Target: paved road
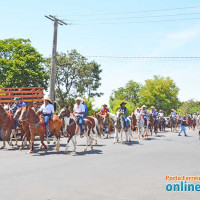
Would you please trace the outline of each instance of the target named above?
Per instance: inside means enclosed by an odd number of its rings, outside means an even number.
[[[73,155],[71,151],[68,155],[63,153],[66,139],[61,140],[61,152],[54,152],[51,144],[47,153],[42,150],[32,154],[27,154],[27,150],[19,151],[14,148],[0,150],[0,199],[3,200],[90,200],[105,200],[109,199],[118,200],[134,199],[139,200],[160,200],[171,199],[169,200],[199,199],[198,192],[189,193],[166,192],[165,187],[166,183],[165,178],[166,175],[184,175],[193,176],[200,175],[200,154],[200,142],[197,131],[188,131],[189,137],[178,137],[176,133],[167,132],[159,134],[159,137],[152,137],[147,140],[135,140],[130,143],[124,144],[112,144],[112,139],[101,139],[93,151],[82,152],[85,139],[79,139],[78,144],[77,153]],[[72,151],[72,143],[68,149]]]

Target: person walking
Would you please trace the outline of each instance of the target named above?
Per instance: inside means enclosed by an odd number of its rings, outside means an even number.
[[[179,136],[181,136],[181,132],[183,131],[185,136],[187,136],[186,131],[186,117],[184,114],[182,119],[181,117],[181,129],[178,135]]]

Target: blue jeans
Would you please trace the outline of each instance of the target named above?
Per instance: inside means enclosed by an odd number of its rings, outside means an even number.
[[[46,114],[42,115],[44,116],[44,122],[45,126],[48,125],[49,119],[50,121],[51,114]]]
[[[85,132],[84,131],[83,126],[83,116],[77,116],[79,122],[80,130],[81,128],[81,133]]]
[[[186,127],[185,126],[181,126],[181,131],[180,129],[179,136],[183,130],[185,137],[187,135],[186,132]]]
[[[125,124],[127,129],[129,128],[129,124],[126,116],[123,116],[124,120],[125,120]]]

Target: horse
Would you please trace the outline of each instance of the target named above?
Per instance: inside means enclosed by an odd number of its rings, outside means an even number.
[[[104,116],[99,113],[94,113],[93,115],[98,121],[98,126],[97,126],[100,132],[100,134],[104,136],[103,130],[104,128],[104,124],[105,126],[104,121]]]
[[[30,133],[29,124],[25,121],[21,123],[19,122],[20,127],[21,125],[21,130],[23,134],[21,146],[20,146],[19,150],[22,150],[25,145],[26,147],[27,143],[27,139],[28,140],[30,144]],[[15,113],[13,118],[16,120],[19,120],[19,118],[21,114],[22,108],[18,108]]]
[[[62,108],[58,116],[61,117],[63,117],[65,122],[65,129],[66,135],[64,132],[64,136],[68,138],[66,145],[65,153],[69,152],[68,151],[68,145],[71,139],[74,147],[73,152],[76,152],[76,137],[79,133],[80,135],[80,128],[78,124],[77,125],[78,120],[77,119],[72,113],[68,106],[64,107],[66,108]],[[91,151],[93,148],[92,143],[95,139],[91,136],[92,124],[89,119],[84,118],[83,121],[84,130],[84,134],[86,137],[86,146],[84,149],[84,151],[87,151],[88,146],[88,142],[91,148]]]
[[[28,107],[23,107],[19,119],[20,122],[27,122],[29,125],[30,133],[31,137],[30,144],[31,142],[29,153],[31,153],[33,152],[33,148],[35,137],[35,136],[39,136],[40,138],[41,143],[40,146],[40,150],[44,145],[44,149],[47,150],[47,146],[44,143],[44,138],[45,132],[44,119],[36,113],[35,112],[33,109],[27,106]],[[57,141],[56,145],[55,150],[58,151],[59,151],[60,145],[60,129],[62,132],[62,120],[60,120],[54,113],[53,115],[53,121],[49,124],[50,126],[50,132],[52,132],[55,137],[56,135]],[[47,143],[48,141],[48,135],[47,137]]]
[[[13,119],[11,113],[6,111],[0,103],[0,124],[2,132],[2,134],[3,146],[0,148],[5,148],[6,144],[6,141],[11,147],[12,145],[12,138],[14,135],[16,142],[16,146],[17,144],[16,130],[16,123]]]
[[[163,131],[165,132],[165,128],[166,124],[165,126],[165,121],[164,117],[159,117],[158,122],[158,124],[160,132]]]
[[[154,118],[152,113],[150,113],[149,116],[149,120],[150,124],[149,122],[149,128],[151,133],[151,137],[153,133],[153,129],[155,134],[157,137],[158,130],[158,126],[155,118]]]
[[[169,117],[170,119],[170,124],[171,132],[174,131],[176,131],[176,120],[175,120],[173,115],[171,113]]]
[[[193,130],[195,130],[196,125],[198,130],[199,122],[198,117],[195,113],[193,116]]]
[[[110,138],[111,136],[111,128],[112,122],[110,116],[111,115],[107,112],[105,115],[104,120],[104,127],[107,131],[107,135],[106,138]]]
[[[131,127],[133,132],[136,131],[137,127],[137,121],[135,113],[133,113],[131,114],[132,122],[131,120],[132,127]]]
[[[131,127],[129,123],[129,127],[130,128],[126,129],[125,121],[123,117],[123,114],[121,112],[117,112],[117,114],[115,126],[115,134],[113,144],[114,144],[119,141],[118,133],[119,134],[121,135],[121,143],[123,143],[123,132],[125,132],[126,138],[126,142],[130,142],[131,140],[132,135],[131,134]]]
[[[193,121],[193,119],[192,118],[188,116],[186,119],[186,123],[190,130],[190,128],[191,128],[196,126],[197,125],[194,126]]]

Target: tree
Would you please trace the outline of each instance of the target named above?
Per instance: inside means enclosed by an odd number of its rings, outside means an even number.
[[[140,100],[139,93],[142,87],[142,85],[138,83],[131,80],[124,86],[126,87],[121,87],[114,91],[110,97],[110,101],[109,102],[110,106],[114,113],[115,111],[116,113],[117,108],[119,108],[119,106],[122,101],[126,101],[126,106],[128,109],[128,114],[130,114],[139,103],[139,98]]]
[[[196,113],[200,111],[200,101],[195,101],[192,99],[185,102],[182,102],[180,108],[179,106],[178,112],[180,112],[180,114],[185,115],[189,114],[190,113]]]
[[[45,69],[44,64],[44,60],[41,54],[37,52],[35,48],[31,46],[30,40],[22,39],[7,39],[5,40],[0,40],[0,87],[43,87],[47,90],[48,83],[47,83],[49,76]]]
[[[75,50],[73,50],[65,54],[66,53],[61,53],[57,54],[56,65],[57,65],[56,82],[56,96],[58,103],[59,103],[63,106],[67,104],[68,104],[72,105],[74,102],[74,98],[80,95],[89,98],[102,95],[102,93],[97,92],[97,90],[101,84],[100,80],[101,80],[100,73],[101,75],[102,70],[100,69],[100,65],[93,61],[91,62],[87,62],[87,59],[80,54]],[[48,68],[50,68],[51,58],[47,59],[47,64]]]
[[[145,81],[145,85],[144,85],[139,93],[140,99],[140,105],[144,104],[148,106],[152,106],[152,105],[156,107],[156,109],[160,110],[161,109],[165,111],[167,115],[168,114],[169,114],[172,108],[177,109],[180,104],[179,100],[178,99],[178,95],[179,89],[176,85],[173,80],[170,79],[170,77],[166,77],[166,78],[158,76],[154,76],[154,79],[149,79]]]

